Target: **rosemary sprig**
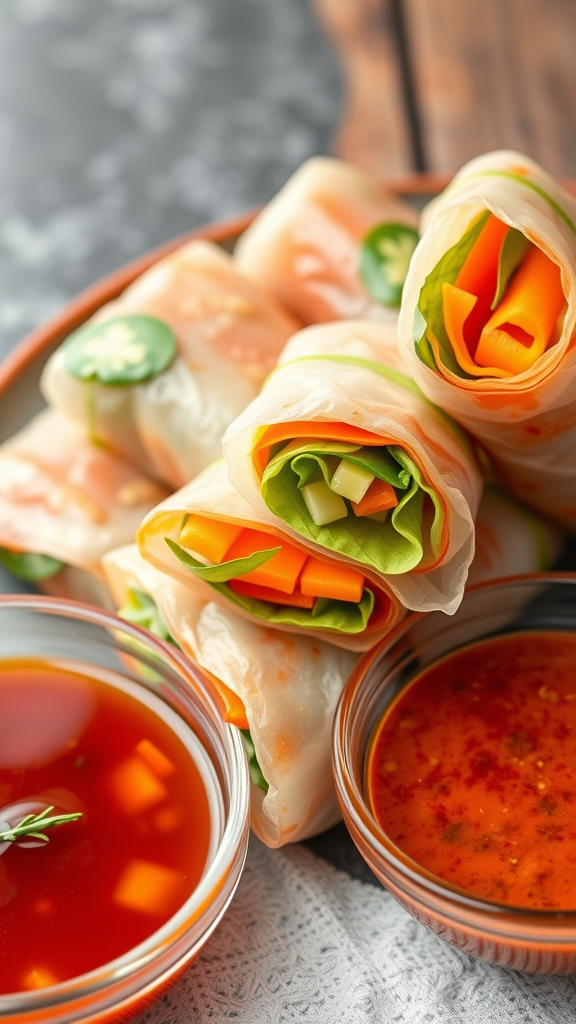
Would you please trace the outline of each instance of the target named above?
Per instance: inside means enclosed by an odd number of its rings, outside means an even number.
[[[53,805],[36,814],[30,814],[24,817],[18,825],[2,830],[0,826],[0,842],[13,842],[25,836],[48,842],[50,838],[42,832],[35,830],[39,827],[45,829],[76,820],[82,816],[82,812],[56,815],[49,817],[50,813],[55,809]]]

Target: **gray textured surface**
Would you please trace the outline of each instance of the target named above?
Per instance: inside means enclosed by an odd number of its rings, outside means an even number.
[[[225,217],[267,200],[302,160],[316,152],[327,152],[338,114],[340,84],[335,60],[305,0],[4,0],[0,6],[0,355],[77,291],[136,254],[201,223]]]

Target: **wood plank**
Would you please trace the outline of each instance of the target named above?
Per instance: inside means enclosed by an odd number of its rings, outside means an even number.
[[[576,2],[570,0],[453,0],[403,0],[427,164],[431,170],[455,170],[468,159],[484,151],[499,148],[513,148],[529,154],[555,174],[576,175]]]
[[[390,0],[310,0],[320,22],[335,48],[339,58],[344,81],[344,107],[334,143],[335,154],[382,178],[398,175],[413,168],[412,143],[404,105],[401,72],[391,14]]]

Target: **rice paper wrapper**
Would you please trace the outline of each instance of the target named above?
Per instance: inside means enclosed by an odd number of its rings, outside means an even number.
[[[486,447],[501,483],[523,501],[573,527],[576,520],[576,461],[573,456],[576,440],[576,348],[573,340],[576,323],[576,201],[549,175],[530,159],[514,152],[502,151],[480,157],[465,165],[448,188],[423,213],[424,233],[413,257],[404,288],[399,324],[400,343],[410,373],[424,393],[470,431]],[[568,304],[558,339],[527,371],[508,378],[463,379],[448,372],[439,373],[423,363],[416,353],[414,342],[414,321],[420,294],[426,278],[449,249],[463,237],[473,220],[486,210],[523,233],[560,267],[562,287]]]
[[[358,272],[358,265],[361,243],[367,231],[384,222],[393,222],[417,228],[418,216],[414,209],[385,191],[377,181],[351,165],[332,159],[316,157],[304,163],[240,238],[234,256],[238,268],[269,291],[306,324],[359,317],[396,322],[398,311],[375,302],[365,289]]]
[[[220,455],[220,441],[225,428],[253,398],[289,336],[298,329],[299,323],[268,294],[237,271],[230,255],[213,243],[199,240],[187,244],[153,266],[127,288],[121,296],[98,311],[90,323],[100,323],[126,314],[146,314],[167,323],[176,335],[177,353],[172,365],[152,379],[131,386],[92,383],[89,395],[93,433],[117,452],[176,489]],[[47,402],[85,428],[87,420],[87,386],[68,372],[62,347],[47,362],[40,385]]]
[[[52,410],[46,410],[35,417],[24,429],[0,446],[0,546],[14,551],[49,555],[77,569],[102,578],[101,559],[106,551],[131,541],[142,517],[166,492],[164,488],[121,459],[90,443],[81,429]],[[68,574],[65,580],[52,580],[51,587],[62,585],[64,597],[81,593],[78,574]]]
[[[406,452],[436,496],[442,515],[440,552],[427,549],[413,571],[371,574],[385,583],[406,608],[422,611],[441,610],[451,615],[460,603],[474,552],[474,521],[482,489],[481,473],[474,452],[461,429],[439,409],[431,404],[405,375],[394,326],[363,321],[352,321],[308,328],[293,337],[284,350],[278,366],[265,383],[261,393],[228,430],[222,443],[232,482],[262,521],[272,524],[278,520],[263,501],[259,476],[254,464],[253,451],[266,425],[338,421],[382,436],[382,444],[397,446]],[[347,541],[345,536],[338,551],[332,548],[329,554],[370,574],[362,562],[346,552]],[[306,537],[304,541],[311,550],[326,552],[326,548]],[[303,537],[282,521],[289,537]]]
[[[172,637],[199,665],[233,690],[243,701],[258,762],[269,786],[268,792],[251,784],[251,826],[267,846],[276,847],[322,832],[341,819],[332,779],[331,756],[332,721],[340,693],[357,659],[353,654],[312,638],[281,633],[250,622],[226,608],[206,599],[199,586],[185,586],[155,569],[140,556],[135,545],[107,554],[104,564],[109,585],[117,607],[127,604],[130,587],[152,594]]]
[[[385,583],[378,583],[373,574],[366,574],[367,580],[383,594],[384,612],[374,627],[369,623],[364,630],[345,633],[327,621],[325,626],[321,626],[318,619],[312,620],[313,625],[298,625],[298,609],[287,608],[272,618],[263,621],[235,602],[241,600],[233,595],[227,596],[206,581],[198,580],[173,553],[166,543],[166,537],[177,543],[185,517],[194,514],[238,524],[253,529],[263,528],[271,534],[271,549],[276,538],[287,540],[287,533],[278,522],[270,516],[267,509],[255,509],[239,494],[228,478],[228,468],[223,459],[206,469],[185,487],[164,501],[146,516],[135,537],[141,553],[153,566],[187,586],[197,587],[205,601],[214,601],[261,625],[270,625],[273,629],[327,640],[333,644],[355,651],[366,650],[390,631],[405,616],[405,610]],[[304,548],[297,537],[296,546]]]
[[[476,551],[468,576],[468,586],[494,579],[516,575],[542,572],[553,566],[559,558],[566,539],[564,532],[555,524],[537,515],[494,486],[488,485],[483,493],[476,520]]]

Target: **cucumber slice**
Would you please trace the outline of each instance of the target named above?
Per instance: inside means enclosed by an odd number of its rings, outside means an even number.
[[[300,492],[310,515],[315,525],[320,527],[348,516],[348,510],[343,498],[334,493],[323,479],[308,484],[301,488]]]
[[[330,487],[335,493],[356,503],[361,501],[375,477],[365,469],[343,458],[340,462],[331,480]]]

